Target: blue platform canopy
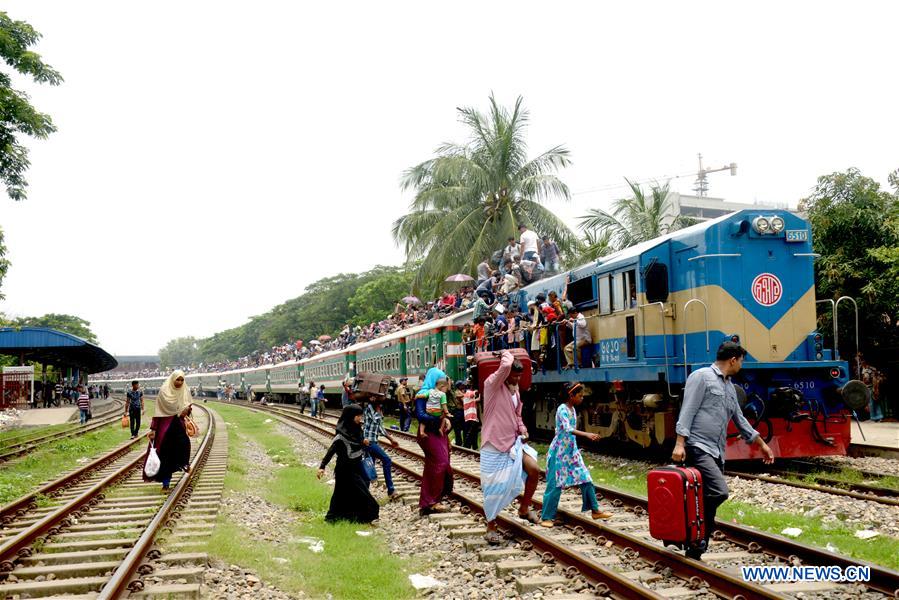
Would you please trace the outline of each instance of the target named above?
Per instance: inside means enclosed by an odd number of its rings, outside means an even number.
[[[77,368],[88,373],[103,372],[115,368],[118,363],[114,357],[99,347],[71,334],[48,328],[24,327],[20,328],[0,328],[0,354],[16,356],[25,361],[35,361],[45,364]]]

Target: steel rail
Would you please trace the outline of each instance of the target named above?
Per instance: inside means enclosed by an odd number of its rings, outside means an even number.
[[[144,441],[146,432],[137,438],[130,440],[92,461],[65,475],[42,486],[34,491],[8,503],[0,508],[0,524],[5,524],[14,519],[17,513],[30,507],[39,495],[49,495],[61,489],[66,488],[79,481],[92,471],[100,469],[124,455],[135,445]]]
[[[865,566],[870,569],[871,580],[865,584],[870,588],[882,593],[899,597],[899,572],[867,561],[844,556],[755,529],[716,519],[716,529],[728,540],[747,549],[752,552],[760,550],[789,561],[797,558],[807,564],[847,567]],[[598,497],[610,498],[630,507],[640,507],[644,512],[649,508],[645,498],[604,486],[595,485]],[[473,456],[480,455],[477,451],[452,445],[452,451]],[[415,437],[407,432],[390,431],[391,435],[397,434]],[[296,412],[287,408],[286,412]]]
[[[106,600],[124,597],[130,591],[137,592],[143,590],[144,584],[140,579],[133,579],[140,570],[149,573],[153,571],[153,566],[144,562],[144,558],[155,542],[157,535],[164,529],[171,528],[176,524],[169,517],[176,519],[180,516],[179,507],[188,501],[193,492],[195,479],[205,463],[211,450],[215,435],[215,421],[210,410],[201,405],[193,404],[206,412],[209,424],[201,444],[192,461],[189,472],[181,478],[159,510],[131,549],[113,573],[110,579],[99,592],[98,599]]]
[[[783,485],[796,488],[817,491],[824,493],[893,506],[899,506],[899,491],[891,489],[861,484],[853,484],[823,477],[813,476],[817,480],[825,485],[793,481],[782,477],[792,475],[794,473],[774,470],[765,471],[772,475],[750,473],[739,471],[728,470],[723,473],[730,476]],[[833,486],[839,483],[857,488],[847,490]],[[867,489],[869,493],[858,492],[857,489]]]
[[[71,500],[59,506],[24,530],[0,544],[0,572],[9,571],[15,568],[15,559],[20,556],[27,556],[31,554],[30,546],[40,538],[58,533],[58,529],[69,524],[72,514],[88,504],[95,503],[101,500],[103,490],[129,474],[144,459],[145,453],[137,456]]]
[[[97,430],[119,420],[122,406],[100,414],[111,416],[104,417],[98,416],[98,422],[85,426],[76,426],[60,431],[33,438],[8,446],[0,455],[0,463],[4,462],[21,455],[29,453],[57,440],[75,437]]]
[[[656,544],[591,519],[587,519],[560,507],[557,514],[564,516],[564,520],[627,549],[631,549],[651,565],[657,566],[663,564],[687,583],[699,581],[705,581],[715,593],[727,598],[744,597],[775,599],[781,600],[787,597],[757,584],[746,582],[738,577],[695,560],[690,559]],[[531,538],[532,542],[551,552],[558,559],[579,569],[608,586],[614,591],[628,595],[639,593],[641,597],[659,597],[654,592],[591,559],[556,542],[550,537],[501,514],[497,519],[506,528]],[[316,430],[325,435],[332,435],[333,431],[319,424],[274,410],[264,411],[266,407],[262,407],[263,411]],[[450,495],[483,515],[483,506],[458,491]],[[454,466],[453,473],[468,481],[480,486],[480,476]],[[422,455],[401,447],[391,449],[418,460],[425,459]],[[421,478],[407,467],[395,461],[393,465],[402,471]],[[533,503],[541,507],[543,503],[535,499]]]

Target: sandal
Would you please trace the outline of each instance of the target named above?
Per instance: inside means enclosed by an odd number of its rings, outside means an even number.
[[[490,530],[485,534],[484,538],[487,543],[491,545],[497,545],[503,543],[504,539],[502,535],[498,531],[494,530]]]
[[[536,513],[533,509],[529,509],[526,514],[519,513],[518,516],[519,518],[530,522],[534,524],[541,524],[542,520]]]
[[[444,513],[449,512],[449,509],[443,505],[439,503],[437,503],[428,508],[432,511],[430,512],[437,513]]]
[[[610,519],[613,515],[612,513],[605,511],[591,511],[591,515],[592,519],[596,520],[601,519]]]
[[[553,528],[555,524],[554,521],[550,520],[545,520],[547,521],[541,521],[540,526],[547,528]]]

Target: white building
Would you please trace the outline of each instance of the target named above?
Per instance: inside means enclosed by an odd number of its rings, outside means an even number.
[[[672,220],[677,216],[689,217],[701,221],[713,219],[740,210],[757,208],[766,209],[789,209],[787,204],[760,203],[748,204],[725,201],[721,198],[695,196],[682,194],[673,191],[669,195],[669,204],[670,210],[665,220]]]

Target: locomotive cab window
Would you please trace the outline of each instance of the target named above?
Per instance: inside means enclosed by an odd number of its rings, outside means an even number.
[[[624,291],[624,273],[615,273],[612,278],[612,308],[614,312],[625,310]]]
[[[630,270],[625,273],[625,281],[624,281],[626,296],[625,296],[628,309],[637,307],[637,297],[636,274],[636,270]]]
[[[597,286],[598,290],[600,314],[608,314],[611,312],[610,289],[610,276],[603,276],[598,278],[597,279]]]
[[[595,305],[595,297],[592,276],[568,283],[568,299],[576,306],[588,306]]]
[[[648,303],[667,301],[669,293],[668,280],[668,270],[666,265],[661,263],[656,263],[651,265],[645,274],[645,292]]]

